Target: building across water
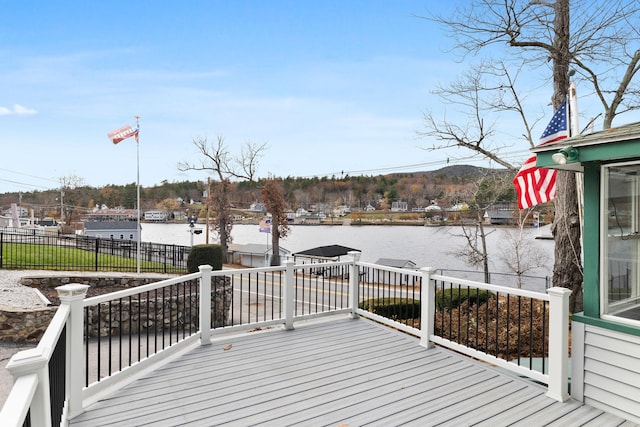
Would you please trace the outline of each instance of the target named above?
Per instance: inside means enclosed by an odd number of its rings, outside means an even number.
[[[109,209],[104,207],[87,214],[83,219],[83,225],[82,234],[86,236],[101,238],[138,241],[137,211],[134,209],[125,209],[121,208]]]

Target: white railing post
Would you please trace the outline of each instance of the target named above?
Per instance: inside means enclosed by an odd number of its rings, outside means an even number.
[[[30,409],[31,425],[37,426],[52,427],[51,412],[51,405],[49,391],[48,362],[42,348],[38,347],[33,349],[21,351],[14,355],[11,359],[6,368],[12,375],[14,379],[31,374],[35,374],[38,378],[36,388],[31,401]]]
[[[211,345],[211,301],[212,293],[211,278],[212,266],[208,265],[200,265],[199,270],[201,275],[200,279],[199,288],[200,293],[199,312],[200,345]]]
[[[66,392],[66,397],[68,404],[67,417],[70,419],[84,412],[82,392],[83,388],[83,370],[78,368],[83,366],[83,356],[84,352],[83,345],[84,322],[83,301],[86,295],[89,285],[76,284],[68,284],[57,287],[55,287],[62,305],[69,305],[69,317],[67,321],[66,360],[66,377],[67,381]]]
[[[359,317],[356,312],[359,302],[358,298],[359,276],[359,269],[358,262],[360,258],[361,253],[358,251],[351,251],[347,254],[353,259],[350,265],[349,280],[349,301],[351,312],[351,318],[355,319]]]
[[[285,321],[285,330],[293,330],[294,328],[293,324],[294,310],[294,286],[295,282],[294,271],[294,261],[288,259],[285,263],[285,277],[283,298]]]
[[[421,345],[427,348],[433,348],[434,346],[430,339],[434,332],[435,306],[435,287],[431,279],[431,275],[437,270],[432,267],[425,267],[420,270],[422,274],[421,301],[421,317],[420,326],[421,330],[420,345]]]
[[[571,290],[564,288],[554,287],[547,290],[549,297],[549,377],[547,396],[561,402],[567,401],[569,397],[568,390],[568,344],[569,322],[569,298]]]

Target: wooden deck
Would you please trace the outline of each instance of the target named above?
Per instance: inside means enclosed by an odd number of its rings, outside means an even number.
[[[619,418],[572,400],[561,404],[545,396],[546,389],[534,383],[501,372],[491,367],[441,348],[429,349],[419,346],[417,339],[365,319],[355,320],[337,317],[298,325],[293,332],[277,328],[214,340],[213,345],[197,348],[122,389],[115,395],[93,405],[89,410],[72,421],[72,426],[159,426],[268,425],[335,426],[456,425],[481,425],[495,427],[505,425],[609,426],[632,425]]]

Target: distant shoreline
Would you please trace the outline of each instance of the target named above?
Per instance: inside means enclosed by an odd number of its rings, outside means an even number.
[[[374,221],[363,221],[347,219],[343,220],[323,221],[319,223],[312,222],[308,223],[289,223],[289,226],[301,226],[305,227],[310,226],[395,226],[438,227],[472,225],[476,223],[463,223],[459,221],[449,222],[405,221],[382,220]],[[184,221],[149,221],[141,220],[141,224],[188,224]],[[244,221],[235,221],[233,225],[259,225],[259,221],[255,220],[248,220]],[[497,228],[511,228],[516,225],[494,224],[484,224],[487,226]],[[198,222],[196,226],[204,226],[205,222]],[[537,228],[533,226],[526,226],[526,229]],[[543,228],[551,224],[544,224]]]

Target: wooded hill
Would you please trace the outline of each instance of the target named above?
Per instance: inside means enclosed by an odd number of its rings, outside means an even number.
[[[309,209],[318,204],[333,206],[345,205],[356,211],[370,205],[377,209],[388,210],[394,201],[408,202],[408,210],[427,206],[433,203],[446,207],[466,201],[470,187],[482,177],[488,174],[514,175],[506,170],[488,169],[465,165],[457,165],[431,171],[392,174],[373,176],[354,176],[301,178],[291,177],[281,178],[289,208],[295,210],[299,208]],[[123,186],[109,185],[99,188],[84,186],[64,189],[65,217],[78,217],[97,206],[136,208],[136,184],[132,183]],[[192,202],[202,202],[208,189],[206,177],[203,181],[165,182],[155,186],[141,188],[141,210],[161,209],[166,210],[184,209],[188,210]],[[0,207],[6,210],[13,202],[27,208],[33,209],[37,218],[50,217],[59,218],[60,206],[60,190],[0,194]],[[248,209],[251,204],[260,202],[260,182],[234,182],[231,186],[230,199],[235,208]],[[503,202],[515,202],[515,190],[506,192]],[[217,185],[212,179],[211,186]],[[509,180],[513,176],[504,176]]]

